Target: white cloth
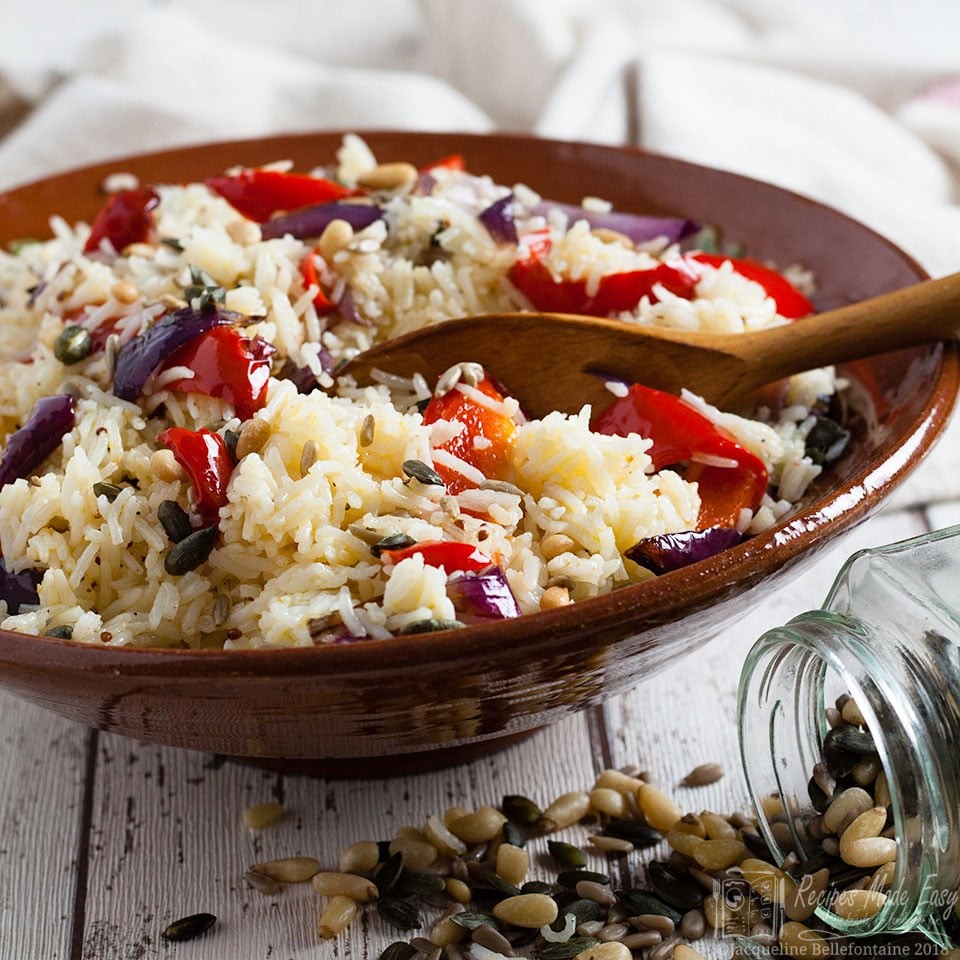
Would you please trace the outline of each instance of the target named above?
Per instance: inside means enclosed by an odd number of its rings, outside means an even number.
[[[317,129],[529,130],[542,135],[636,145],[773,182],[838,207],[890,237],[936,275],[960,269],[960,5],[936,0],[806,0],[800,5],[767,0],[394,0],[168,0],[161,5],[149,0],[7,0],[0,19],[0,189],[85,163],[183,143]],[[938,449],[941,464],[926,493],[960,485],[960,468]]]

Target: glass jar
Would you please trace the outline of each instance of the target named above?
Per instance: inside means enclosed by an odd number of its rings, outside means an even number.
[[[960,888],[960,530],[958,526],[895,544],[854,554],[843,567],[821,610],[805,613],[760,638],[748,656],[740,681],[738,716],[742,764],[763,836],[777,862],[782,864],[792,845],[798,860],[823,865],[822,830],[816,820],[826,801],[811,781],[814,765],[823,760],[822,746],[838,719],[834,697],[850,694],[874,742],[890,794],[866,787],[875,805],[886,805],[898,847],[893,876],[880,912],[860,919],[844,919],[827,906],[818,907],[817,918],[840,934],[857,936],[920,930],[941,946],[951,945],[947,930],[955,932],[956,891]],[[846,734],[859,730],[841,723]]]

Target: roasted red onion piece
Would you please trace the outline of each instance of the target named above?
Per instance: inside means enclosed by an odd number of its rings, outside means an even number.
[[[26,422],[10,436],[0,464],[0,487],[31,474],[45,459],[59,447],[65,434],[72,430],[76,422],[74,397],[64,394],[42,398],[36,402]]]
[[[625,551],[625,555],[639,565],[657,574],[666,573],[710,557],[741,542],[744,536],[734,528],[716,526],[701,530],[659,535],[643,539]]]

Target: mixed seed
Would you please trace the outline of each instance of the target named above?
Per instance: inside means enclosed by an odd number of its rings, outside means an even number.
[[[322,900],[317,933],[326,940],[346,930],[365,909],[373,909],[385,924],[408,935],[389,944],[378,960],[502,960],[520,956],[538,960],[629,960],[636,955],[653,960],[704,960],[691,944],[711,934],[734,941],[734,958],[825,957],[845,955],[851,944],[816,921],[816,908],[824,906],[843,918],[867,918],[881,910],[891,883],[898,844],[888,822],[889,790],[865,723],[848,697],[829,710],[833,725],[809,787],[817,813],[802,825],[808,836],[818,836],[821,852],[803,861],[792,851],[778,867],[753,817],[686,811],[637,768],[603,770],[590,790],[565,792],[543,808],[527,797],[512,794],[472,812],[456,806],[418,826],[400,827],[392,840],[354,842],[340,854],[337,871],[323,871],[316,859],[300,857],[254,865],[246,875],[251,888],[272,896],[285,884],[310,881]],[[708,764],[693,769],[682,782],[686,788],[715,782],[724,775],[720,765]],[[779,797],[764,800],[764,816],[780,841],[777,824],[787,824]],[[645,848],[656,853],[642,865],[642,882],[627,856]],[[589,867],[598,852],[606,855],[609,872]],[[589,833],[559,838],[554,833],[584,827]],[[870,956],[870,941],[858,940],[858,955]],[[915,940],[902,936],[893,942],[903,951]],[[549,877],[530,877],[531,869],[549,870]],[[247,819],[265,823],[256,807]]]

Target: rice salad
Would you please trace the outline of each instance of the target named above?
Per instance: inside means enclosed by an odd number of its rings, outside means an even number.
[[[665,416],[695,417],[700,437],[682,460],[663,462],[657,437],[603,423],[597,410],[527,420],[496,374],[464,359],[436,383],[382,374],[366,385],[338,373],[339,365],[375,342],[459,315],[560,307],[636,322],[733,333],[783,323],[810,310],[802,274],[783,275],[711,251],[702,234],[692,256],[690,223],[620,215],[595,198],[575,208],[546,201],[525,185],[500,186],[452,156],[420,171],[405,163],[379,163],[363,140],[350,134],[332,165],[301,175],[284,165],[231,171],[200,184],[144,185],[121,173],[109,179],[104,207],[91,225],[51,217],[52,240],[22,241],[0,255],[0,436],[5,437],[0,465],[0,628],[99,644],[217,648],[312,645],[444,629],[576,603],[656,575],[761,531],[791,510],[810,482],[841,450],[844,432],[824,415],[840,384],[831,368],[793,377],[777,402],[749,419],[710,407],[695,395],[651,399]],[[611,403],[629,423],[642,388],[612,383]]]

